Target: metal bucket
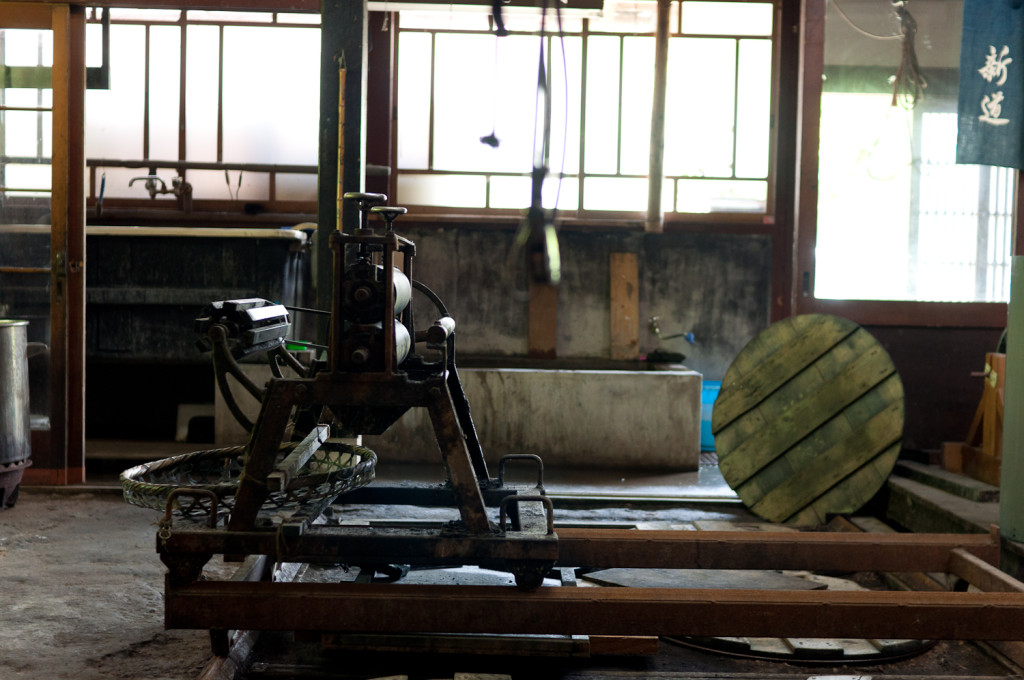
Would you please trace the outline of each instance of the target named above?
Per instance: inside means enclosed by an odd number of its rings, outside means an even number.
[[[30,418],[29,407],[27,321],[0,319],[0,467],[30,458]]]

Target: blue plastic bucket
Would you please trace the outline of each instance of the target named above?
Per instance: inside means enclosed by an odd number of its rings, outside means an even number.
[[[701,413],[701,434],[700,441],[701,451],[715,451],[715,446],[711,426],[713,406],[721,387],[721,381],[711,380],[704,380],[702,384]]]

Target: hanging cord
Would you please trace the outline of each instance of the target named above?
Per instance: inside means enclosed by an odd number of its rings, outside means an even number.
[[[492,130],[489,135],[481,137],[479,141],[484,144],[493,148],[498,148],[500,141],[496,135],[496,129],[498,98],[499,49],[498,35],[496,34],[494,40],[493,69],[494,75],[492,79],[492,85],[495,90],[492,95],[492,110],[491,114],[492,122]]]
[[[831,0],[831,5],[845,22],[854,30],[866,37],[879,40],[900,40],[904,38],[901,34],[886,35],[881,35],[872,33],[862,28],[853,22],[841,7],[836,0]]]
[[[893,0],[893,8],[900,25],[902,40],[901,60],[893,80],[893,90],[892,107],[900,103],[906,108],[913,108],[923,95],[923,91],[927,86],[927,82],[921,74],[915,48],[917,25],[916,21],[908,10],[909,0]]]
[[[546,27],[547,5],[545,0],[542,10],[540,33],[540,44],[537,77],[537,88],[535,102],[535,111],[533,143],[534,156],[533,167],[535,173],[541,168],[546,173],[549,157],[549,149],[551,122],[551,104],[550,91],[548,83],[546,51],[545,47],[547,39]],[[543,99],[543,115],[537,116]],[[538,146],[538,133],[540,133],[540,142]]]
[[[561,160],[556,187],[555,199],[552,209],[552,221],[558,208],[565,171],[568,130],[568,119],[569,99],[568,82],[567,59],[565,49],[565,39],[560,8],[560,2],[556,1],[554,5],[558,29],[558,34],[562,65],[563,95],[563,128],[561,154]]]
[[[510,252],[510,261],[525,248],[526,258],[526,268],[530,281],[556,286],[560,280],[561,270],[558,240],[553,221],[553,210],[550,215],[543,207],[543,183],[547,176],[550,152],[551,116],[551,97],[548,73],[546,43],[548,39],[546,25],[548,5],[545,0],[541,9],[540,45],[538,63],[533,142],[533,159],[531,177],[531,200],[529,209],[514,238]]]

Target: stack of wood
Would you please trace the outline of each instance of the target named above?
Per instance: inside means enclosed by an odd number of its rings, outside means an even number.
[[[985,380],[983,394],[964,442],[947,442],[943,444],[942,461],[944,469],[963,474],[995,486],[999,486],[1001,465],[1004,414],[1005,354],[997,353],[987,353],[984,373],[980,374]]]

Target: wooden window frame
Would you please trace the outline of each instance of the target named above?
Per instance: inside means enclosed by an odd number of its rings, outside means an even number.
[[[27,484],[71,484],[85,482],[85,250],[84,177],[84,112],[85,72],[84,55],[85,9],[78,5],[0,2],[0,27],[48,30],[53,32],[52,101],[50,315],[50,428],[42,437],[33,437],[32,466],[26,469],[24,479]]]
[[[320,31],[319,24],[282,20],[279,14],[294,14],[281,8],[249,9],[271,15],[269,21],[263,22],[240,19],[189,17],[189,11],[219,9],[208,4],[196,7],[183,3],[173,6],[147,6],[139,9],[180,9],[179,18],[111,18],[111,25],[143,26],[146,38],[144,60],[145,81],[143,97],[142,158],[87,158],[88,172],[87,207],[95,211],[99,197],[100,183],[97,179],[103,168],[136,168],[149,174],[157,174],[161,170],[174,172],[186,179],[189,170],[216,170],[248,172],[268,176],[268,196],[262,200],[240,199],[195,199],[191,212],[165,217],[158,214],[167,210],[168,201],[155,202],[149,199],[107,197],[104,201],[107,222],[120,219],[141,223],[147,222],[147,213],[154,213],[153,219],[171,220],[175,223],[207,223],[215,215],[225,214],[247,222],[285,222],[308,221],[316,212],[317,199],[299,200],[282,200],[277,197],[277,178],[279,174],[317,175],[317,164],[313,163],[303,165],[225,161],[223,151],[224,32],[228,27],[283,28],[305,28]],[[195,161],[189,159],[187,151],[186,70],[189,26],[212,26],[219,28],[218,47],[218,93],[216,117],[216,161]],[[175,158],[150,158],[150,64],[152,56],[150,36],[152,27],[175,27],[179,29],[178,120]],[[254,202],[264,206],[260,215],[245,214],[246,205]],[[87,23],[99,24],[101,20],[97,11],[87,17]],[[141,3],[119,4],[126,8],[137,8]],[[224,11],[234,11],[240,8],[224,5]],[[137,212],[139,220],[130,219]]]
[[[787,153],[780,141],[781,112],[786,105],[783,72],[785,68],[784,44],[787,40],[787,6],[793,4],[792,0],[755,0],[773,4],[774,33],[766,38],[772,42],[773,70],[771,76],[770,106],[772,123],[769,138],[769,171],[764,180],[768,186],[764,212],[718,212],[706,213],[664,212],[664,232],[683,231],[775,235],[780,213],[788,214],[785,205],[790,200],[780,195],[781,175],[785,174],[783,157]],[[593,231],[643,231],[648,215],[643,211],[606,211],[582,208],[583,180],[586,176],[605,177],[606,173],[587,173],[581,159],[579,170],[574,175],[579,181],[580,206],[573,210],[558,210],[559,228]],[[412,221],[435,222],[509,224],[518,222],[523,214],[521,210],[494,208],[455,208],[440,206],[416,205],[414,215],[403,218],[407,223]],[[397,196],[397,178],[400,173],[397,157],[397,145],[393,140],[387,162],[391,170],[387,194]],[[586,52],[586,39],[593,35],[617,36],[621,39],[633,35],[646,36],[652,34],[642,33],[633,34],[588,30],[586,20],[582,32],[569,34],[582,38],[584,56]],[[398,40],[393,39],[390,80],[392,85],[391,102],[397,102],[397,88]],[[508,175],[504,172],[444,171],[429,169],[406,171],[413,174],[440,174]],[[481,33],[476,30],[406,29],[433,35],[439,33]],[[670,30],[670,38],[682,37],[679,13],[676,11]],[[392,139],[397,141],[397,120],[391,126]],[[613,177],[629,178],[634,176],[616,172]],[[722,180],[743,180],[733,176]],[[582,96],[586,98],[585,77]],[[581,134],[586,123],[581,118]],[[553,170],[548,181],[555,181]],[[742,36],[725,36],[739,40]],[[432,157],[433,139],[429,143]],[[583,152],[583,143],[581,139],[580,156]],[[392,19],[392,26],[401,25]],[[616,156],[621,156],[621,145]]]
[[[800,108],[800,143],[798,155],[798,178],[797,211],[793,276],[790,280],[794,313],[826,313],[845,317],[863,325],[955,327],[966,328],[1005,328],[1007,315],[1007,303],[846,300],[817,299],[813,295],[816,238],[817,230],[819,124],[821,112],[822,76],[824,70],[825,0],[802,0],[802,30],[803,36]],[[1013,255],[1024,253],[1024,240],[1014,224]],[[1015,214],[1021,214],[1024,189],[1019,172]]]

